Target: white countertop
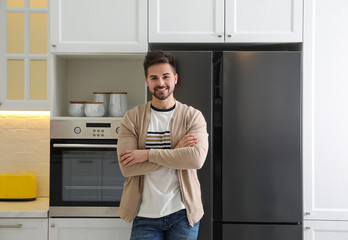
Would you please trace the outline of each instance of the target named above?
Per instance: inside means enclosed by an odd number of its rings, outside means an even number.
[[[36,200],[32,201],[16,201],[18,202],[10,201],[0,201],[0,218],[47,218],[48,216],[49,202],[49,198],[37,198]]]

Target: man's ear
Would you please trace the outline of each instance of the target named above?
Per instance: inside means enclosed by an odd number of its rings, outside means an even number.
[[[145,76],[145,80],[147,87],[148,85],[147,76],[146,78]]]
[[[175,84],[177,84],[178,78],[178,74],[176,72],[175,77]]]

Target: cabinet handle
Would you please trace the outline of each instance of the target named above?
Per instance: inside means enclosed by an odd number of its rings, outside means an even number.
[[[0,228],[22,228],[22,224],[18,224],[16,225],[0,225]]]
[[[53,224],[52,222],[51,227],[54,228],[55,226],[54,222]]]
[[[52,47],[56,47],[56,44],[52,44]]]
[[[222,34],[220,34],[217,36],[221,38],[222,36]]]
[[[305,212],[305,215],[311,215],[310,212]]]
[[[232,35],[230,34],[227,35],[228,37],[232,37]]]
[[[117,145],[115,144],[67,144],[61,143],[63,144],[54,143],[53,146],[53,148],[105,148],[116,149],[117,147]]]
[[[308,225],[307,227],[306,225],[305,230],[310,230],[311,229]]]

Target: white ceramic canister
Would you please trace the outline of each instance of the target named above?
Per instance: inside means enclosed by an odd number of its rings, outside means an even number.
[[[109,110],[108,112],[109,106],[109,104],[110,92],[93,92],[94,96],[94,102],[103,102],[105,113],[104,112],[104,117],[107,117],[109,114]]]
[[[115,117],[123,117],[123,116],[128,109],[127,98],[127,92],[111,92],[110,94],[109,111],[109,115]]]
[[[68,103],[70,103],[68,111],[70,116],[75,117],[84,117],[85,115],[84,111],[85,105],[86,102],[82,101],[71,101]]]
[[[85,110],[84,111],[87,117],[100,117],[104,116],[105,111],[104,107],[103,102],[86,102],[85,106]]]

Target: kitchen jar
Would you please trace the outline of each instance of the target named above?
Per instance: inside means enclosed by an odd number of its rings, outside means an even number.
[[[108,110],[109,108],[109,104],[110,92],[95,92],[93,93],[94,95],[94,102],[103,102],[105,113],[104,112],[104,117],[108,116],[109,114]]]
[[[122,117],[128,109],[127,98],[127,92],[111,92],[110,94],[109,111],[109,115],[115,117]]]
[[[85,110],[84,111],[87,117],[100,117],[104,116],[105,111],[104,107],[103,102],[86,102],[85,106]]]
[[[84,117],[85,115],[84,111],[85,105],[86,102],[82,101],[71,101],[68,103],[70,103],[68,111],[70,116],[75,117]]]

